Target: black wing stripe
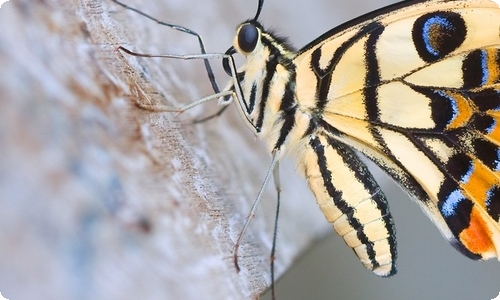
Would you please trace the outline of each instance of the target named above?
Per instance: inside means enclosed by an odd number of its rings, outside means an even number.
[[[358,230],[362,225],[357,219],[352,217],[354,213],[354,209],[346,202],[342,198],[342,192],[335,188],[332,182],[332,172],[328,169],[324,146],[319,139],[318,137],[311,139],[310,144],[317,156],[317,161],[323,180],[324,185],[331,199],[335,204],[335,205],[343,214],[347,216],[350,226],[358,232],[358,237],[362,244],[366,244],[366,250],[370,260],[375,267],[378,263],[375,259],[375,253],[371,243],[363,232]]]
[[[275,150],[280,149],[285,142],[288,135],[289,135],[295,124],[295,114],[297,109],[297,105],[294,99],[295,91],[295,72],[292,72],[289,80],[285,88],[285,92],[281,100],[280,111],[281,117],[284,120],[280,130],[280,133],[278,139],[275,144],[274,148]]]

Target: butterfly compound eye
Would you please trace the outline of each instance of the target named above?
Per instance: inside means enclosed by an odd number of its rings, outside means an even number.
[[[252,52],[255,48],[256,47],[259,35],[258,30],[253,24],[244,24],[240,29],[238,33],[238,45],[241,50],[246,53],[248,53]]]

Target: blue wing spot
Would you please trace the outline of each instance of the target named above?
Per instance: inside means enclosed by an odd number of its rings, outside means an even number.
[[[447,31],[453,31],[453,25],[447,18],[440,16],[430,17],[424,24],[423,29],[423,38],[427,52],[437,57],[440,55],[440,50],[435,43],[435,38],[433,34],[437,29],[435,28],[440,27]]]
[[[493,119],[491,125],[485,129],[485,131],[487,134],[491,134],[495,129],[497,125],[497,119]]]
[[[482,50],[481,53],[481,64],[483,76],[482,77],[482,85],[486,85],[490,76],[490,74],[488,66],[488,56],[486,52],[487,51]]]
[[[450,193],[450,194],[446,199],[440,209],[442,214],[445,218],[448,218],[454,216],[456,212],[456,208],[457,208],[460,202],[466,199],[462,192],[459,190],[455,190]]]
[[[448,126],[458,117],[459,113],[458,103],[454,97],[452,97],[445,92],[440,90],[436,91],[436,93],[443,98],[449,100],[449,105],[450,103],[449,109],[451,109],[451,116],[446,124],[446,126]]]
[[[470,179],[474,171],[474,165],[472,161],[471,162],[468,169],[467,168],[467,172],[461,177],[460,182],[462,184],[466,184]]]
[[[447,12],[439,11],[423,15],[418,18],[413,25],[412,36],[415,47],[420,57],[427,62],[432,62],[441,59],[455,50],[464,42],[467,34],[467,28],[465,22],[460,14],[453,12]]]
[[[497,149],[496,154],[497,156],[495,160],[495,166],[494,170],[496,171],[500,171],[500,149]]]

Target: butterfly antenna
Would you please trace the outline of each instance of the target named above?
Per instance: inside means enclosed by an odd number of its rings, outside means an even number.
[[[171,23],[159,20],[154,17],[147,14],[133,7],[127,5],[119,1],[115,0],[110,0],[113,2],[127,9],[135,12],[161,25],[169,27],[175,30],[183,32],[192,35],[196,36],[198,40],[200,48],[202,54],[206,54],[205,46],[203,41],[200,35],[194,31],[186,27]],[[214,73],[212,68],[208,59],[204,59],[205,66],[210,82],[215,93],[219,93],[220,90],[216,82]],[[260,8],[257,15],[258,16]],[[260,0],[258,1],[264,1]]]
[[[256,21],[257,21],[257,20],[260,15],[264,2],[264,0],[259,0],[258,5],[257,11],[255,16],[253,20]]]

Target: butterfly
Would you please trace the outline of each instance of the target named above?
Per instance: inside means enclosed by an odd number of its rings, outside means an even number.
[[[246,56],[246,63],[226,90],[235,91],[240,89],[239,104],[246,120],[257,135],[267,142],[269,150],[277,156],[288,154],[296,157],[299,171],[305,176],[326,218],[354,251],[365,266],[381,276],[389,276],[395,273],[396,243],[394,224],[384,195],[356,152],[364,154],[396,180],[422,207],[452,245],[471,259],[487,259],[500,256],[500,128],[497,124],[500,116],[500,7],[493,1],[435,1],[405,1],[373,12],[330,30],[298,51],[293,51],[281,40],[268,32],[254,19],[239,25],[233,48],[229,52],[237,52]]]
[[[264,0],[260,0],[256,16],[238,26],[232,47],[219,56],[227,73],[232,77],[226,88],[189,106],[219,98],[222,104],[235,103],[244,121],[255,134],[266,142],[273,159],[264,186],[276,171],[279,160],[286,155],[296,158],[298,171],[305,177],[325,217],[358,257],[364,266],[380,276],[390,276],[396,273],[397,256],[395,226],[385,195],[359,156],[367,156],[394,179],[419,204],[449,242],[464,255],[475,260],[484,260],[500,256],[500,8],[493,0],[468,1],[454,0],[403,1],[367,14],[328,31],[296,52],[285,40],[265,29],[258,19]],[[237,52],[247,59],[242,67],[236,68],[233,57]],[[175,58],[215,58],[205,52],[202,46],[202,54]],[[132,54],[142,56],[122,48]]]

